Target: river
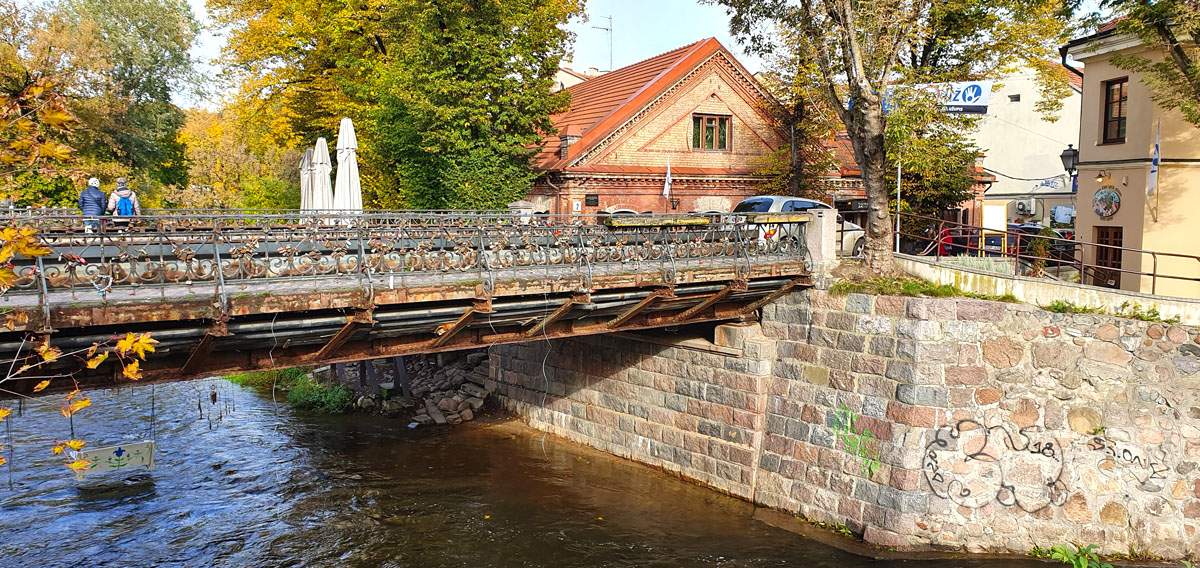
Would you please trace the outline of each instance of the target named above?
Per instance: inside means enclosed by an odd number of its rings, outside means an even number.
[[[75,435],[95,447],[150,438],[153,401],[153,434],[160,448],[155,468],[93,475],[80,483],[50,450],[55,439],[69,439],[71,425],[57,412],[58,395],[26,401],[23,415],[7,418],[15,445],[10,466],[0,468],[0,566],[326,567],[431,566],[724,566],[883,567],[920,565],[934,568],[1040,566],[1045,564],[1012,560],[870,561],[761,521],[750,504],[542,433],[510,420],[492,418],[448,428],[408,429],[403,421],[368,415],[312,416],[296,412],[262,394],[214,379],[88,392],[94,404],[74,417]]]

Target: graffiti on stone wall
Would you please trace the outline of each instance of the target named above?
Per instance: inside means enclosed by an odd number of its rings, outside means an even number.
[[[1132,476],[1142,490],[1152,492],[1158,491],[1163,488],[1167,478],[1165,474],[1171,471],[1170,467],[1165,464],[1167,457],[1165,452],[1158,448],[1156,456],[1150,456],[1105,437],[1096,436],[1090,439],[1087,444],[1089,451],[1102,452],[1105,456],[1097,464],[1097,469],[1101,471],[1112,470],[1114,465],[1123,465],[1122,470]]]
[[[922,468],[926,482],[935,494],[962,506],[977,508],[993,502],[1032,513],[1065,503],[1068,494],[1063,472],[1063,450],[1053,438],[1026,428],[1014,432],[1004,426],[987,427],[973,420],[963,420],[954,425],[948,425],[937,430],[933,439],[926,447]]]
[[[869,446],[877,439],[870,429],[855,430],[854,423],[860,418],[843,405],[835,414],[836,418],[835,427],[839,444],[844,450],[854,456],[859,463],[864,476],[871,477],[880,466],[878,459],[878,453]]]

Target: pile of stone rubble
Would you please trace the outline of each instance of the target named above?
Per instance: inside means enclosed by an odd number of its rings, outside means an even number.
[[[380,387],[387,389],[385,398],[366,394],[357,397],[356,406],[367,411],[377,410],[387,414],[413,413],[411,427],[433,424],[455,424],[471,420],[476,416],[490,394],[486,387],[488,374],[487,353],[482,351],[463,354],[423,355],[405,357],[405,367],[410,383],[412,402],[405,400],[392,366],[386,363],[376,364],[375,371],[380,378]],[[347,384],[357,385],[358,368],[355,364],[345,370]]]

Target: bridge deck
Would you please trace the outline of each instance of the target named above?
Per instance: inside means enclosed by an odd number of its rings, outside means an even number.
[[[66,353],[129,332],[149,331],[161,344],[142,367],[146,380],[174,380],[229,372],[462,349],[502,343],[649,328],[747,317],[762,303],[792,287],[809,285],[801,216],[757,225],[744,218],[692,219],[689,224],[665,225],[646,219],[615,228],[557,219],[467,221],[444,219],[442,225],[413,227],[373,224],[356,217],[339,216],[296,231],[291,228],[262,230],[259,218],[197,230],[164,230],[165,220],[144,219],[145,227],[125,233],[90,234],[58,217],[42,237],[56,254],[18,265],[19,283],[0,300],[14,329],[0,334],[0,354],[12,359],[28,356],[30,340],[46,337]],[[120,367],[108,364],[82,371],[77,360],[65,360],[52,371],[68,372],[87,385],[116,382]],[[33,380],[8,381],[3,387],[19,392],[32,387]],[[772,229],[798,238],[761,239]]]

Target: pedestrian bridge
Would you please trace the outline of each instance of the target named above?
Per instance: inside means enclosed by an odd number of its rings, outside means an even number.
[[[7,213],[7,223],[34,227],[51,254],[37,259],[14,259],[17,281],[0,298],[9,325],[0,329],[0,354],[7,362],[31,357],[30,345],[46,340],[68,354],[131,332],[149,332],[161,343],[142,365],[145,379],[172,380],[239,371],[307,365],[490,346],[496,344],[741,319],[792,288],[811,286],[806,213],[741,215],[559,216],[522,216],[505,213],[391,211],[342,214],[331,212],[153,211],[120,230],[110,225],[89,232],[82,217],[37,210]],[[117,381],[121,369],[110,362],[88,370],[76,359],[65,357],[58,368],[39,368],[37,376],[69,372],[81,383],[99,385]],[[5,384],[8,390],[29,391],[37,377]]]

